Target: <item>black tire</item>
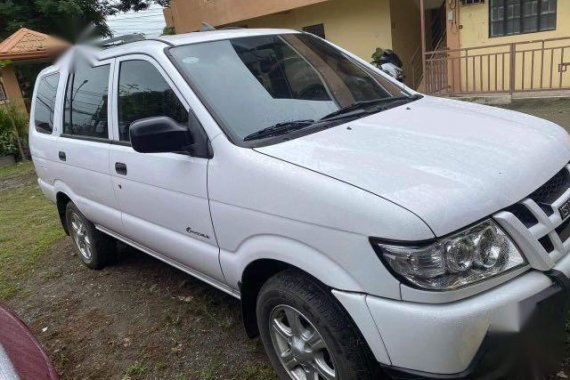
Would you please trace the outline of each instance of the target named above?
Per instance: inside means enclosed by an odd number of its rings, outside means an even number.
[[[338,302],[327,288],[315,279],[297,270],[291,269],[279,273],[266,282],[258,295],[256,311],[261,339],[272,364],[281,380],[288,380],[292,379],[282,362],[273,343],[271,329],[271,319],[284,305],[299,311],[310,324],[308,328],[314,328],[320,334],[326,345],[327,355],[332,362],[336,380],[356,380],[379,379],[384,378],[367,344],[358,329],[342,306]],[[297,367],[294,371],[299,371],[301,367]],[[307,368],[311,366],[304,364]]]
[[[69,233],[77,253],[83,264],[92,269],[101,269],[107,265],[116,254],[116,240],[107,235],[97,230],[93,224],[84,216],[72,202],[69,202],[66,207],[66,221]],[[73,225],[74,221],[79,221],[84,227],[82,235],[86,236],[90,244],[89,254],[84,254],[85,250],[81,249],[78,242],[75,237],[75,228]],[[85,246],[85,241],[82,242]]]

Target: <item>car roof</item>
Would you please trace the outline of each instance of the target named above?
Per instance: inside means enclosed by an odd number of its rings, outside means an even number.
[[[223,29],[211,31],[204,31],[187,33],[169,36],[162,36],[155,38],[142,39],[122,44],[107,48],[79,45],[73,47],[56,62],[42,71],[40,75],[48,75],[59,70],[69,64],[73,55],[73,50],[80,49],[91,53],[95,59],[100,61],[131,54],[145,54],[153,56],[163,53],[165,47],[172,46],[177,46],[212,41],[253,36],[300,33],[299,31],[288,29],[260,29],[237,28],[233,29]]]
[[[165,46],[177,46],[212,41],[252,36],[283,34],[301,33],[290,29],[255,29],[237,28],[235,29],[226,29],[211,31],[201,31],[169,36],[161,36],[157,38],[153,38],[143,39],[104,49],[97,51],[96,56],[101,60],[129,54],[144,53],[151,53],[151,51],[156,49],[163,50]]]
[[[182,45],[209,41],[252,36],[267,35],[293,33],[299,33],[298,31],[287,29],[260,29],[236,28],[234,29],[225,29],[210,31],[187,33],[183,34],[160,37],[157,39],[173,45]]]

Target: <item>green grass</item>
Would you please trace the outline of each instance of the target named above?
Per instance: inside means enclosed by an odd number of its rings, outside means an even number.
[[[147,370],[147,369],[146,365],[138,361],[135,361],[130,365],[126,368],[124,372],[125,378],[130,378],[134,377],[136,378],[144,375]]]
[[[9,299],[18,293],[22,281],[32,274],[37,267],[39,259],[44,255],[55,242],[64,237],[55,206],[44,197],[37,185],[33,173],[33,166],[31,162],[25,162],[18,165],[0,169],[0,181],[22,179],[24,185],[0,192],[0,299]]]
[[[0,180],[5,180],[27,175],[34,173],[34,168],[32,162],[28,160],[29,161],[20,162],[15,165],[6,167],[4,168],[0,168]]]

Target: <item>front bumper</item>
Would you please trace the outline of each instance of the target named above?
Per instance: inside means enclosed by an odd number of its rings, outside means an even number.
[[[515,369],[522,369],[522,374],[515,374],[513,378],[524,378],[523,374],[546,373],[556,368],[564,351],[566,317],[569,303],[570,255],[560,261],[554,270],[548,273],[531,271],[491,290],[461,301],[445,304],[424,304],[389,300],[366,295],[361,297],[367,309],[356,307],[356,298],[349,298],[347,294],[334,291],[335,295],[353,317],[379,362],[393,376],[400,379],[445,378],[453,379],[462,378],[505,378]],[[373,331],[367,318],[366,311],[378,331]]]
[[[550,287],[519,303],[520,310],[524,321],[519,332],[490,332],[486,335],[475,356],[466,370],[453,374],[443,374],[429,373],[399,368],[392,366],[384,366],[385,371],[394,379],[535,379],[553,373],[558,367],[563,357],[565,341],[565,323],[568,311],[570,286],[566,277],[561,272],[553,272],[548,275],[555,281]]]

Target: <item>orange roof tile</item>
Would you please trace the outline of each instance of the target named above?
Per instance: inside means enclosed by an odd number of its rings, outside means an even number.
[[[13,61],[51,58],[59,54],[69,47],[69,43],[57,38],[25,28],[21,28],[9,37],[0,43],[0,60],[11,60]]]

